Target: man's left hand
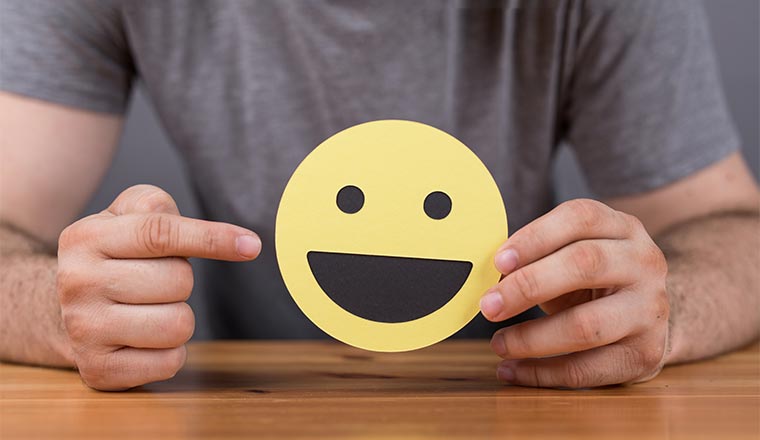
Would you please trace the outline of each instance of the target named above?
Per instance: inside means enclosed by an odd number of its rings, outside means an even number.
[[[493,336],[490,347],[503,359],[497,369],[498,379],[512,384],[539,387],[559,387],[580,388],[643,381],[656,377],[665,362],[668,333],[669,304],[666,289],[667,264],[663,254],[636,217],[615,210],[597,201],[580,199],[564,203],[516,232],[498,251],[495,258],[496,267],[505,277],[485,294],[480,303],[482,314],[491,321],[503,321],[538,304],[548,316],[498,330]]]

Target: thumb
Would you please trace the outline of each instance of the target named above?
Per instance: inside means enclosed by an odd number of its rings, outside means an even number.
[[[157,186],[146,184],[140,184],[129,187],[121,193],[116,198],[106,210],[106,212],[116,216],[128,214],[139,214],[162,213],[166,214],[181,215],[173,198],[165,191]]]

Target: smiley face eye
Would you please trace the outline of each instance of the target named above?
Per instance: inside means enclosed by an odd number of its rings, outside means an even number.
[[[439,191],[434,191],[427,195],[424,201],[423,208],[428,217],[432,219],[439,220],[447,217],[451,210],[452,206],[452,202],[450,198],[446,193]]]
[[[336,203],[339,209],[345,213],[350,214],[356,213],[363,207],[364,201],[364,194],[358,187],[351,185],[347,185],[339,190],[336,197]]]

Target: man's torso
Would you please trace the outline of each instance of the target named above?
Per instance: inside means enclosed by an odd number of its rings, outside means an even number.
[[[248,264],[207,263],[206,301],[215,337],[309,337],[321,334],[296,308],[279,277],[273,246],[274,219],[279,199],[288,178],[301,160],[322,140],[351,125],[375,119],[409,119],[423,122],[450,132],[475,151],[494,176],[502,192],[509,216],[510,230],[514,230],[552,207],[551,164],[560,124],[559,109],[571,42],[565,36],[571,31],[578,12],[563,2],[540,8],[506,2],[444,2],[434,1],[353,3],[284,1],[272,2],[206,1],[190,9],[181,2],[122,3],[124,26],[135,66],[174,144],[184,157],[205,214],[210,218],[240,224],[259,232],[265,244],[260,259]],[[462,335],[483,337],[494,328],[479,317]]]

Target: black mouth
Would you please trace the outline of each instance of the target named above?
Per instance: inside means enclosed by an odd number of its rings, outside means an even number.
[[[394,323],[410,321],[427,315],[439,309],[452,299],[465,283],[472,268],[472,262],[388,256],[382,256],[313,251],[307,253],[308,264],[318,284],[331,300],[348,312],[365,319],[380,322]]]

